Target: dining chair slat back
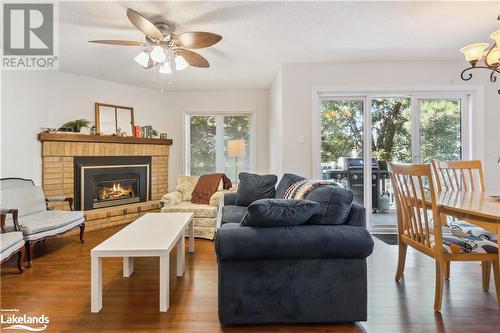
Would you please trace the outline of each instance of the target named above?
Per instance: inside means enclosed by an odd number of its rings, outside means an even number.
[[[480,160],[464,160],[448,161],[432,160],[432,166],[436,181],[436,189],[440,192],[444,190],[447,191],[485,191],[485,185],[482,164]]]

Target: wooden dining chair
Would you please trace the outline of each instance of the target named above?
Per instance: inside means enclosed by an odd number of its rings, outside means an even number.
[[[435,178],[435,184],[438,192],[445,191],[486,191],[482,164],[480,160],[460,160],[448,161],[432,160],[431,163]],[[451,228],[493,241],[497,241],[497,235],[471,223],[467,222],[467,219],[461,220],[455,218],[449,219],[448,224]],[[490,270],[491,266],[487,263],[482,263],[483,275],[483,289],[488,290],[490,281]],[[448,280],[450,276],[450,264],[448,261],[445,266],[445,276]]]
[[[423,164],[415,165],[410,165],[389,163],[389,172],[396,200],[399,248],[396,282],[400,280],[403,274],[408,245],[435,259],[435,293],[434,310],[439,312],[441,308],[444,273],[446,263],[452,261],[479,261],[493,264],[497,297],[500,297],[500,278],[498,274],[498,248],[495,242],[464,234],[457,235],[450,233],[443,234],[443,226],[447,226],[447,217],[439,214],[435,187],[430,165]]]
[[[435,184],[438,191],[440,192],[444,190],[449,191],[485,191],[485,184],[481,160],[468,160],[446,161],[432,160],[432,166],[436,181]]]

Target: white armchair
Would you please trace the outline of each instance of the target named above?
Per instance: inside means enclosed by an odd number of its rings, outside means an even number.
[[[219,185],[218,191],[213,194],[208,205],[200,204],[195,204],[191,202],[192,194],[195,187],[199,179],[199,176],[178,176],[177,181],[177,187],[176,191],[170,192],[164,195],[161,200],[161,212],[192,212],[194,221],[194,233],[195,237],[213,240],[215,236],[216,226],[216,220],[218,203],[223,197],[222,186],[223,188],[222,181]]]
[[[56,198],[53,200],[45,197],[43,190],[40,186],[35,186],[32,180],[19,178],[5,178],[0,180],[0,196],[1,200],[0,204],[2,209],[16,209],[18,212],[18,228],[14,217],[6,216],[2,217],[5,221],[5,231],[12,232],[17,230],[21,231],[28,250],[28,259],[30,267],[34,256],[34,247],[46,239],[51,238],[64,233],[77,227],[80,227],[80,242],[84,242],[85,221],[83,212],[77,211],[52,211],[47,209],[46,203],[52,201],[67,201],[72,209],[72,198]]]

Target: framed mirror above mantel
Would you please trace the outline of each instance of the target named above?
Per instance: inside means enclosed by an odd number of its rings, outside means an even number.
[[[124,106],[102,103],[95,103],[95,123],[97,132],[103,135],[112,135],[120,132],[127,136],[133,136],[134,122],[134,111],[133,107]]]

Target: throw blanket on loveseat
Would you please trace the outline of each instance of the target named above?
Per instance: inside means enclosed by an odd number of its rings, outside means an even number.
[[[231,180],[223,173],[214,173],[214,174],[201,175],[192,194],[191,202],[195,204],[209,204],[211,198],[214,193],[218,191],[219,184],[222,179],[223,185],[223,189],[230,189],[232,186]]]
[[[284,194],[283,199],[290,199],[303,200],[307,195],[309,193],[319,186],[341,186],[332,180],[310,180],[304,179],[296,182],[290,185],[286,190]]]

